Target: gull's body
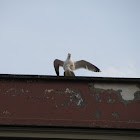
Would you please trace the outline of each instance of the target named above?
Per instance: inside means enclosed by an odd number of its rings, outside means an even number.
[[[54,62],[54,66],[57,76],[59,76],[59,66],[62,66],[64,70],[64,76],[75,76],[75,75],[73,71],[74,70],[76,70],[80,68],[84,68],[89,70],[92,71],[96,72],[100,72],[100,69],[95,66],[92,64],[84,60],[77,61],[75,62],[71,60],[71,54],[68,54],[67,59],[64,61],[63,61],[56,59]]]
[[[75,76],[74,72],[71,70],[70,65],[67,64],[64,68],[64,76]]]

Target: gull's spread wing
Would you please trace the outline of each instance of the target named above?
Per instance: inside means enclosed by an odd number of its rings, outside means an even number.
[[[87,69],[91,71],[97,72],[101,72],[99,68],[92,64],[84,60],[82,60],[74,62],[75,66],[75,70],[78,69],[83,68]]]
[[[57,75],[58,77],[59,75],[59,66],[62,66],[63,67],[64,62],[58,59],[55,59],[54,61],[54,65],[55,71]]]

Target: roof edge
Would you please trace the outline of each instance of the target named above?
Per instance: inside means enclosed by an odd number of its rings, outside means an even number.
[[[10,78],[15,79],[37,79],[52,80],[71,80],[86,81],[99,81],[114,82],[140,82],[140,78],[130,78],[114,77],[86,77],[82,76],[68,77],[60,76],[60,77],[49,75],[31,75],[15,74],[17,75],[13,74],[0,74],[0,79],[12,79]]]

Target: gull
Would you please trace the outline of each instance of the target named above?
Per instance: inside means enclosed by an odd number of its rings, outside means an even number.
[[[72,54],[68,53],[67,59],[64,61],[57,59],[54,60],[54,65],[55,71],[58,77],[59,75],[59,68],[60,66],[63,67],[64,71],[64,76],[75,76],[74,72],[72,71],[83,68],[94,72],[101,72],[99,68],[98,68],[94,65],[84,60],[77,61],[75,62],[71,60],[71,55]]]

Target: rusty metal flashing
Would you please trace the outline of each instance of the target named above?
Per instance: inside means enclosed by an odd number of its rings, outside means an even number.
[[[1,74],[0,77],[0,125],[26,125],[49,126],[55,126],[78,127],[88,127],[94,128],[98,127],[103,128],[119,128],[140,129],[140,115],[139,111],[140,103],[140,78],[115,78],[93,77],[62,77],[39,75],[15,75]]]

